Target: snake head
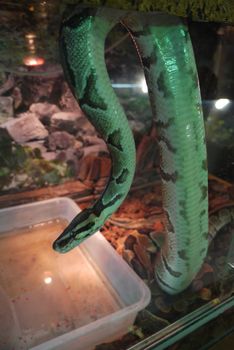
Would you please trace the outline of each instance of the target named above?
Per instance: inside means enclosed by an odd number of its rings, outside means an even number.
[[[81,212],[75,217],[58,238],[54,241],[53,245],[53,249],[60,253],[65,253],[76,247],[93,234],[98,230],[95,223],[95,217],[92,208],[87,208]]]

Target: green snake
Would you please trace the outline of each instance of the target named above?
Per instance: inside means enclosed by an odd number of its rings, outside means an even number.
[[[207,253],[208,243],[208,183],[204,126],[196,66],[192,47],[187,27],[179,18],[160,14],[143,16],[136,12],[115,11],[103,8],[79,8],[63,21],[60,33],[60,53],[65,76],[74,95],[87,117],[107,144],[112,161],[112,167],[108,184],[100,197],[94,204],[77,215],[52,245],[55,250],[62,253],[69,251],[96,232],[110,215],[118,208],[125,198],[132,183],[136,164],[134,139],[125,114],[111,86],[104,58],[104,46],[107,35],[116,24],[122,24],[128,31],[134,43],[144,70],[153,115],[157,128],[160,153],[160,172],[162,181],[163,207],[167,224],[167,231],[165,243],[161,250],[155,268],[155,276],[161,288],[169,294],[176,294],[187,288],[199,270]]]

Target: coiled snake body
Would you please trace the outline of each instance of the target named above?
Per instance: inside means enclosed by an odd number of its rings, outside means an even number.
[[[163,192],[163,206],[167,223],[167,231],[166,240],[155,268],[155,274],[161,288],[173,295],[185,289],[191,282],[199,270],[207,252],[208,242],[208,209],[206,153],[203,118],[201,108],[201,101],[194,57],[189,35],[186,27],[178,18],[159,14],[155,17],[151,15],[142,17],[137,13],[129,13],[104,9],[83,8],[78,10],[63,22],[60,35],[60,49],[65,76],[75,97],[91,122],[107,144],[112,160],[112,170],[106,189],[94,205],[78,214],[54,243],[54,249],[60,252],[67,252],[97,231],[105,221],[119,206],[127,195],[133,179],[135,167],[135,149],[134,140],[124,112],[111,86],[104,59],[104,45],[106,36],[116,23],[122,23],[130,33],[141,59],[148,88],[153,116],[156,121],[160,151],[160,168]]]

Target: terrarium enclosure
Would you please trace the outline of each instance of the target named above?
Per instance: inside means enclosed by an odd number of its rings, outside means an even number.
[[[6,335],[0,340],[0,349],[6,350],[21,349],[36,349],[44,342],[51,340],[49,349],[59,349],[59,337],[63,335],[68,344],[71,339],[69,334],[80,326],[72,305],[77,302],[78,287],[65,277],[66,258],[71,260],[78,277],[79,269],[74,262],[76,258],[65,254],[46,269],[48,256],[52,253],[52,242],[61,232],[61,227],[65,227],[64,217],[49,216],[50,206],[45,211],[45,220],[38,214],[39,220],[21,227],[21,214],[12,214],[12,225],[5,226],[4,210],[18,209],[22,205],[62,197],[70,197],[83,209],[93,204],[104,190],[110,176],[112,161],[106,144],[90,122],[72,93],[64,76],[58,45],[62,17],[74,8],[66,5],[66,1],[4,1],[0,2],[0,217],[0,333]],[[234,24],[220,21],[196,21],[188,18],[183,20],[188,27],[193,47],[199,79],[205,128],[208,166],[208,185],[210,226],[215,234],[209,236],[209,249],[201,269],[187,289],[176,295],[169,295],[160,289],[154,275],[155,265],[165,240],[166,223],[162,203],[162,187],[160,177],[160,155],[158,143],[158,126],[152,116],[148,91],[141,62],[129,32],[120,24],[115,26],[108,35],[105,44],[105,60],[111,84],[126,114],[136,145],[136,171],[130,191],[120,208],[108,218],[100,232],[135,274],[132,278],[140,290],[136,297],[124,296],[123,286],[112,286],[117,307],[109,308],[102,299],[103,312],[98,304],[98,293],[91,293],[91,302],[86,311],[91,313],[80,325],[90,324],[91,331],[97,321],[120,309],[140,301],[145,309],[139,312],[132,326],[127,326],[111,339],[101,339],[95,350],[144,349],[152,349],[155,344],[162,350],[175,343],[173,349],[185,349],[184,345],[177,341],[225,311],[230,322],[225,328],[228,333],[233,322],[234,260],[234,132]],[[33,297],[23,285],[27,277],[32,282],[32,289],[43,291],[46,301],[58,298],[69,302],[48,320],[38,319],[36,331],[26,325],[22,332],[22,314],[26,309],[32,318],[38,302],[43,305],[40,294]],[[203,339],[203,345],[216,338],[209,328],[198,336]],[[190,335],[189,347],[194,350],[202,347],[195,336]],[[50,289],[53,279],[62,281],[63,289]],[[148,288],[151,294],[151,300],[145,308]],[[102,276],[102,271],[95,267],[98,277]],[[42,246],[41,251],[34,248],[39,242]],[[120,294],[119,290],[123,291],[123,300],[119,301]],[[141,291],[144,295],[144,305],[140,295]],[[90,286],[94,279],[89,274]],[[142,13],[145,22],[148,13]],[[35,241],[31,230],[35,228]],[[5,309],[1,303],[7,299]],[[19,273],[14,277],[17,265]],[[156,24],[158,13],[154,12]],[[86,279],[84,271],[80,278]],[[38,229],[43,230],[39,238]],[[106,276],[100,283],[106,283]],[[83,245],[89,246],[88,239]],[[6,274],[7,265],[10,272]]]

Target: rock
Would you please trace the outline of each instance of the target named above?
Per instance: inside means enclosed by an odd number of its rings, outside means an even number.
[[[43,125],[33,113],[24,113],[26,114],[22,114],[17,118],[13,118],[6,122],[7,123],[2,124],[2,127],[6,128],[9,133],[15,142],[22,143],[32,140],[37,140],[44,139],[48,136],[48,132]]]
[[[48,140],[46,143],[47,144],[50,151],[54,151],[57,149],[64,150],[62,149],[67,149],[75,144],[75,137],[71,135],[65,131],[56,131],[49,135]]]
[[[142,246],[138,244],[134,244],[133,247],[133,249],[136,255],[140,262],[144,267],[148,273],[152,273],[153,271],[151,263],[150,256]]]
[[[107,177],[100,177],[97,181],[95,185],[94,193],[99,193],[103,191],[103,190],[106,186],[107,185],[108,179]]]
[[[162,296],[159,296],[155,298],[154,303],[155,301],[155,306],[162,312],[168,314],[171,310],[171,305],[166,302]]]
[[[52,101],[58,102],[58,94],[61,92],[60,85],[62,81],[62,77],[57,75],[59,74],[55,73],[47,75],[41,76],[28,76],[24,78],[20,79],[20,86],[23,99],[24,106],[29,107],[33,103],[48,101]],[[49,72],[49,66],[47,66],[47,72]],[[55,91],[57,96],[57,101],[55,97]],[[54,64],[53,69],[51,65],[52,70],[54,70]],[[40,70],[43,69],[41,66]]]
[[[210,264],[206,263],[204,263],[201,268],[196,277],[196,279],[201,279],[205,274],[209,273],[213,274],[214,273],[214,269],[213,268]]]
[[[79,160],[76,153],[76,149],[75,149],[72,147],[61,151],[56,154],[56,160],[60,161],[58,162],[63,162],[67,163],[72,171],[72,175],[73,173],[75,177],[77,173],[78,174],[80,166]]]
[[[14,101],[14,108],[17,109],[20,107],[23,101],[22,94],[20,88],[16,86],[16,88],[15,86],[11,95]]]
[[[80,140],[75,140],[74,146],[73,146],[75,150],[76,148],[77,152],[79,150],[83,147],[83,142],[79,141]]]
[[[55,130],[59,130],[66,131],[73,134],[77,132],[80,128],[82,128],[86,121],[82,114],[81,115],[81,111],[78,111],[74,112],[59,112],[52,115],[51,120],[51,127]]]
[[[96,181],[100,178],[99,173],[100,175],[100,164],[101,162],[100,157],[96,157],[90,154],[90,155],[85,158],[82,159],[78,176],[79,180],[84,181]]]
[[[78,103],[74,97],[71,91],[66,82],[65,81],[62,87],[63,92],[60,100],[59,103],[62,107],[63,109],[70,110],[80,110],[79,104]]]
[[[147,235],[138,233],[137,238],[137,243],[143,248],[141,249],[145,249],[145,251],[151,253],[155,253],[157,252],[157,248],[150,238]]]
[[[145,269],[141,264],[137,258],[133,258],[131,261],[131,265],[135,272],[143,279],[147,279],[147,273]]]
[[[208,288],[202,288],[199,293],[200,298],[203,300],[207,301],[211,300],[212,296],[212,291]]]
[[[191,286],[193,291],[197,292],[201,290],[203,288],[204,284],[202,280],[200,279],[195,279],[192,283],[192,285]]]
[[[92,124],[88,121],[87,117],[82,117],[84,118],[80,118],[79,123],[79,127],[83,129],[83,134],[88,135],[94,136],[94,135],[96,136],[97,131],[95,129]]]
[[[107,148],[105,144],[100,144],[102,143],[90,146],[85,147],[82,149],[83,155],[84,158],[90,155],[90,154],[94,155],[95,154],[97,155],[101,153],[107,153],[108,155],[108,151]]]
[[[139,121],[133,120],[129,120],[129,123],[131,128],[134,134],[135,133],[144,134],[146,129],[146,128],[145,124]]]
[[[53,114],[52,117],[52,121],[55,125],[56,124],[60,122],[69,121],[73,121],[73,122],[79,119],[82,115],[79,110],[76,112],[58,112]]]
[[[156,167],[159,159],[159,155],[158,146],[155,139],[152,136],[144,135],[138,145],[137,149],[136,156],[138,167],[137,171],[139,172],[143,171],[144,173],[147,169],[151,169],[155,167]]]
[[[150,233],[150,237],[157,247],[162,248],[165,242],[165,233],[161,231],[151,231]]]
[[[161,318],[162,317],[157,316],[146,309],[145,309],[140,313],[138,314],[137,319],[140,325],[140,328],[143,334],[152,334],[158,332],[163,328],[170,325],[170,322],[165,319]]]
[[[42,158],[48,161],[52,161],[57,159],[57,155],[56,152],[42,152],[42,155],[41,153]]]
[[[41,154],[46,152],[46,148],[43,144],[44,141],[37,141],[39,142],[34,141],[32,142],[27,142],[23,144],[23,146],[27,146],[33,149],[33,150],[38,149],[40,150]]]
[[[102,144],[103,146],[107,148],[106,144],[104,140],[100,138],[95,135],[94,136],[90,135],[84,135],[83,139],[85,143],[85,144],[89,145],[93,145]]]
[[[186,312],[188,308],[188,302],[185,300],[178,300],[174,302],[173,305],[175,311],[182,313],[182,312]]]
[[[60,113],[60,109],[54,104],[51,104],[47,102],[43,103],[39,102],[41,103],[34,103],[29,107],[30,112],[34,113],[40,118],[38,119],[42,119],[45,117],[50,117],[55,114],[58,113]]]
[[[128,250],[133,250],[134,243],[135,245],[136,243],[136,237],[130,234],[130,235],[127,236],[125,242],[124,241],[125,249]]]
[[[12,140],[13,142],[12,138],[9,133],[5,128],[1,127],[0,128],[0,151],[9,147],[10,148],[11,148]]]
[[[134,259],[135,255],[133,251],[128,249],[124,249],[122,253],[123,259],[130,265],[131,265],[131,261]]]
[[[14,79],[13,75],[9,75],[6,80],[6,74],[2,72],[0,74],[0,96],[4,94],[13,88],[15,83],[15,79]]]
[[[8,97],[0,96],[0,125],[8,120],[8,119],[13,117],[13,101],[12,97]]]
[[[109,177],[111,172],[111,159],[103,156],[101,158],[100,172],[100,176],[101,178],[104,177]]]

